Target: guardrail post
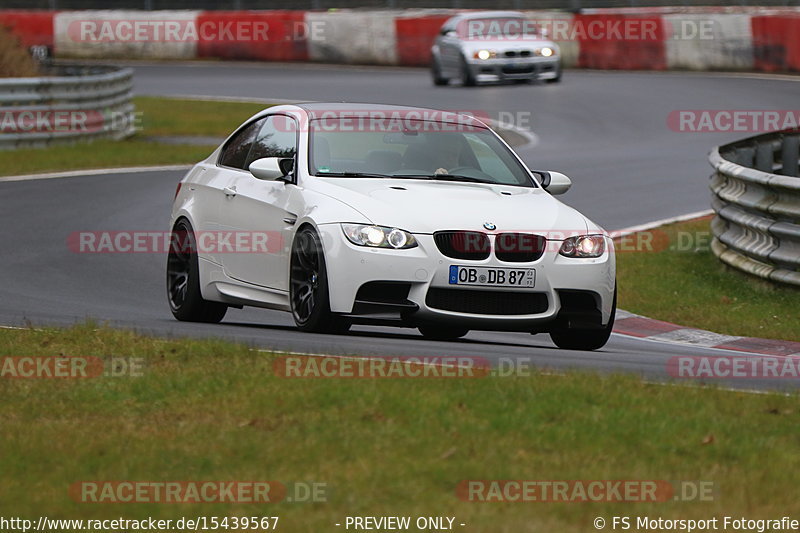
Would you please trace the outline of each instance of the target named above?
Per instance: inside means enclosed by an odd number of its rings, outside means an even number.
[[[800,175],[799,169],[800,171],[800,135],[796,134],[784,136],[781,154],[781,162],[782,166],[781,175],[797,177]]]
[[[764,143],[759,143],[756,148],[756,153],[755,168],[764,172],[772,173],[774,164],[774,154],[772,144]]]

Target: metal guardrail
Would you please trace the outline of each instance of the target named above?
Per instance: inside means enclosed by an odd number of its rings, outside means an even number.
[[[135,133],[134,110],[132,99],[133,73],[132,69],[102,66],[68,65],[43,66],[44,76],[33,78],[10,78],[0,79],[0,149],[12,149],[26,147],[38,147],[99,138],[122,139]]]
[[[800,168],[800,131],[764,134],[715,148],[708,158],[715,171],[711,178],[712,207],[716,214],[711,225],[713,236],[711,247],[714,254],[726,264],[767,280],[800,286]]]

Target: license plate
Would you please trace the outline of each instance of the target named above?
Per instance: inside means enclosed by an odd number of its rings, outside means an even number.
[[[510,287],[533,287],[535,282],[535,269],[529,269],[495,268],[479,267],[472,267],[452,265],[449,271],[449,284],[456,285],[470,285],[487,286]]]

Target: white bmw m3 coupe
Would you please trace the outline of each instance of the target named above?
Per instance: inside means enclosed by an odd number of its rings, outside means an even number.
[[[600,227],[552,196],[567,191],[571,182],[563,173],[529,170],[507,144],[482,121],[464,114],[400,106],[313,103],[270,107],[249,119],[206,159],[195,165],[178,185],[171,216],[172,240],[167,262],[167,295],[174,317],[183,321],[221,322],[228,307],[254,306],[291,312],[299,329],[311,332],[345,332],[353,323],[416,327],[426,337],[443,340],[460,338],[472,330],[517,331],[548,334],[559,348],[594,350],[606,344],[613,326],[616,303],[615,262],[613,243]]]

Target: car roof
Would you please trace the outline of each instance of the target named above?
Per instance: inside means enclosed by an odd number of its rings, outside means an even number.
[[[455,110],[448,110],[387,104],[349,103],[345,102],[314,102],[293,104],[310,115],[318,115],[322,118],[337,117],[358,117],[370,113],[381,113],[387,115],[398,114],[405,117],[410,113],[418,113],[422,115],[418,118],[407,117],[408,119],[438,122],[454,122],[457,116],[460,124],[489,128],[486,124],[472,116]],[[436,113],[442,114],[437,118]]]

